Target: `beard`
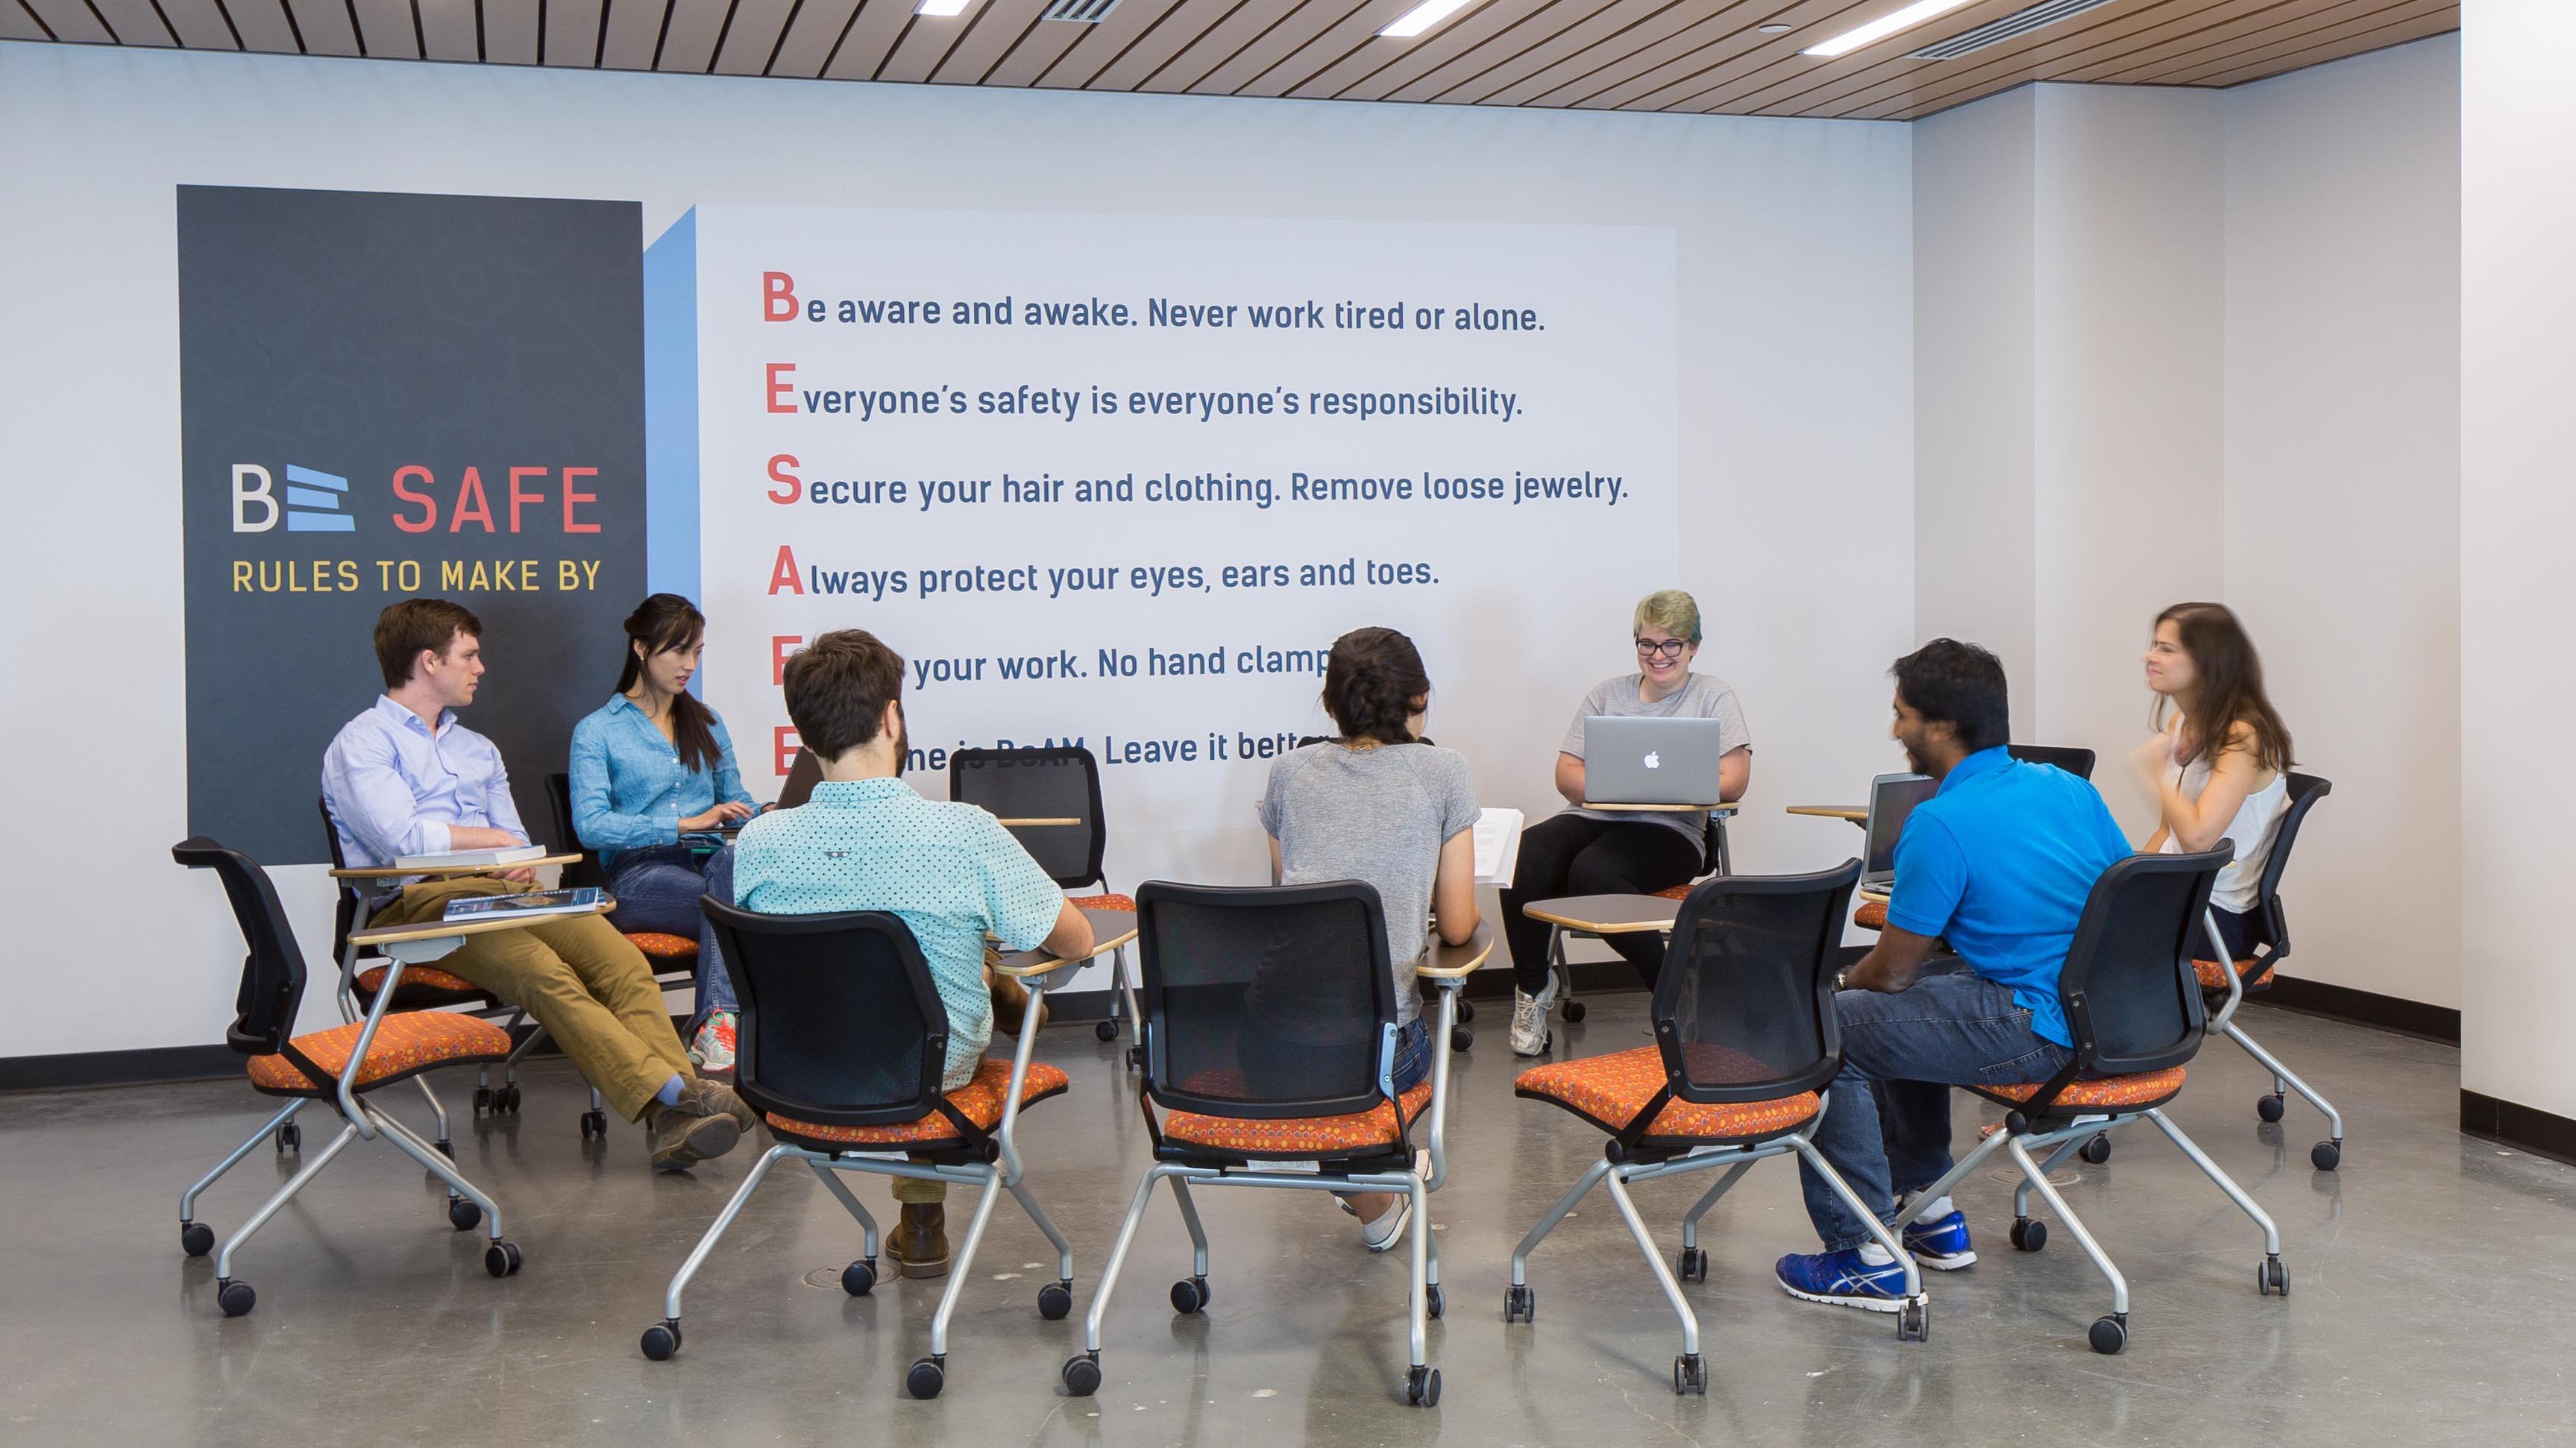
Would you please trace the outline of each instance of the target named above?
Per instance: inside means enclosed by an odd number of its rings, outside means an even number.
[[[895,730],[892,737],[893,747],[893,772],[898,779],[904,771],[908,753],[908,724],[898,704],[896,715]]]
[[[1909,770],[1914,773],[1929,776],[1934,773],[1926,760],[1916,752],[1910,744],[1899,741]]]

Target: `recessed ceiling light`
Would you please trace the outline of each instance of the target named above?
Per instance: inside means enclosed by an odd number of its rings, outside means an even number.
[[[1779,34],[1789,32],[1793,27],[1787,24],[1765,24],[1758,27],[1759,32],[1765,34]]]
[[[1879,19],[1805,49],[1804,54],[1823,57],[1836,57],[1965,5],[1970,0],[1917,0]]]
[[[1424,0],[1420,4],[1377,33],[1381,37],[1410,38],[1420,36],[1465,6],[1469,0]]]
[[[939,17],[954,17],[960,15],[972,4],[974,0],[920,0],[915,13],[920,16]]]

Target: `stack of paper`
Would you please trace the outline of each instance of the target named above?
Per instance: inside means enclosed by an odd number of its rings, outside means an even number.
[[[1518,850],[1525,817],[1522,811],[1506,808],[1483,808],[1473,829],[1474,838],[1475,877],[1478,884],[1508,886],[1516,869]]]

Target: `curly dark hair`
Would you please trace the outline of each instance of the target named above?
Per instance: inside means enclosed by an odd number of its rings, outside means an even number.
[[[1387,745],[1415,742],[1407,724],[1431,686],[1415,644],[1401,632],[1380,626],[1353,630],[1336,640],[1329,655],[1322,699],[1345,743],[1370,740]]]

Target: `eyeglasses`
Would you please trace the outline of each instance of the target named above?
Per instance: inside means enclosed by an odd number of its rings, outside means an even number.
[[[1641,658],[1678,659],[1688,645],[1686,640],[1670,639],[1658,642],[1639,639],[1635,643],[1637,652]]]

